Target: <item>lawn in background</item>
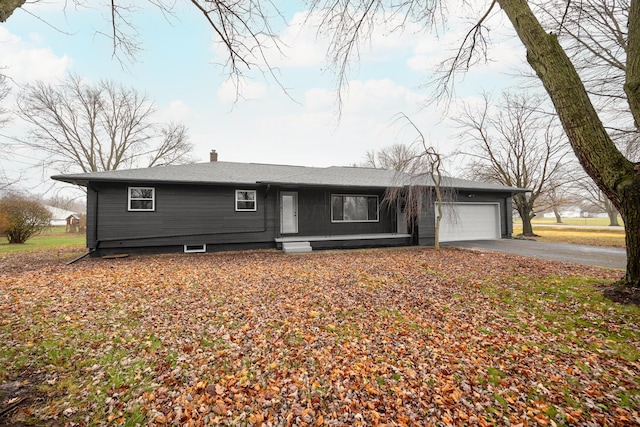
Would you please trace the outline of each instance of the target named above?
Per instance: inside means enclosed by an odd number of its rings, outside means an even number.
[[[534,228],[536,224],[543,225],[566,225],[589,226],[609,226],[609,218],[562,218],[562,224],[557,224],[557,223],[555,218],[543,218],[535,217],[532,221]],[[514,225],[517,224],[522,224],[522,220],[518,217],[514,217],[513,221]],[[619,216],[618,221],[620,225],[624,225],[622,220]]]
[[[9,244],[5,236],[0,237],[0,254],[6,253],[47,249],[67,250],[77,248],[81,251],[85,248],[86,240],[85,233],[66,233],[66,226],[55,226],[47,229],[40,234],[31,238],[25,244]]]
[[[608,225],[608,219],[604,218],[586,218],[590,222],[586,228],[580,222],[584,223],[584,219],[576,218],[571,218],[566,220],[565,225],[570,225],[561,227],[555,226],[555,220],[552,222],[535,221],[532,225],[534,234],[536,234],[535,240],[539,241],[555,243],[564,243],[622,248],[626,247],[624,229],[615,227],[607,228],[588,228],[590,227]],[[513,231],[513,236],[519,236],[522,232],[522,225],[514,220]]]

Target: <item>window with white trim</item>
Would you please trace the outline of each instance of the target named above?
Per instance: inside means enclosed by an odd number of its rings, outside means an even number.
[[[331,218],[332,222],[379,222],[379,203],[378,196],[364,195],[352,195],[332,194],[331,199],[332,204]]]
[[[128,187],[128,211],[155,211],[155,187]]]
[[[235,190],[235,199],[236,211],[257,211],[257,190]]]

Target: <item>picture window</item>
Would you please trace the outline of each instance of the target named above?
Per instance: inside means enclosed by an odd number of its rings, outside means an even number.
[[[361,195],[332,195],[332,207],[331,218],[332,222],[378,222],[379,218],[378,214],[379,210],[379,201],[377,196]]]

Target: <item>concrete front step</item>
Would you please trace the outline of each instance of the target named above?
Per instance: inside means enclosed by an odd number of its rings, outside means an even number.
[[[289,242],[282,242],[282,250],[286,253],[302,253],[311,252],[312,248],[309,241],[293,241]]]

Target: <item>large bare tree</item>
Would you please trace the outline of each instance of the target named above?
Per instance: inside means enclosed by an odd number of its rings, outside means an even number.
[[[640,0],[598,0],[568,1],[486,0],[484,12],[480,14],[461,41],[459,49],[446,64],[444,76],[439,87],[445,92],[457,71],[466,71],[484,57],[490,45],[490,18],[497,14],[505,16],[526,50],[526,59],[551,99],[572,148],[584,169],[617,208],[624,220],[626,229],[627,266],[625,275],[619,282],[620,288],[640,288],[640,165],[617,145],[612,130],[623,120],[630,132],[637,133],[640,122]],[[347,0],[337,3],[330,0],[311,0],[312,8],[323,13],[323,31],[333,35],[330,54],[339,72],[346,70],[345,64],[357,55],[359,42],[370,35],[380,15],[403,15],[405,22],[417,22],[428,28],[446,17],[445,3],[438,0],[412,0],[397,2],[390,0]],[[606,109],[607,105],[594,102],[590,96],[598,91],[618,98],[626,113],[622,118]],[[619,76],[609,82],[615,90],[599,85],[599,81],[586,75],[584,70],[595,69],[595,64],[606,72],[600,74],[605,80],[611,76]],[[455,13],[462,14],[465,6],[478,6],[477,2],[463,2]],[[601,44],[591,49],[595,42]]]
[[[583,200],[583,205],[588,208],[594,208],[607,214],[610,226],[620,226],[618,219],[619,214],[616,208],[611,201],[603,193],[595,183],[587,176],[583,173],[578,172],[576,180],[572,187],[575,194],[574,198]]]
[[[570,189],[574,179],[567,176],[568,170],[564,170],[564,175],[566,176],[559,179],[551,179],[534,207],[536,212],[543,212],[549,210],[553,212],[557,224],[562,224],[562,214],[560,210],[561,208],[576,204],[577,198],[571,193]]]
[[[49,164],[63,170],[80,169],[84,172],[104,171],[141,166],[190,162],[189,154],[192,148],[184,125],[175,123],[161,124],[153,122],[154,105],[146,95],[106,80],[93,85],[85,83],[78,77],[70,76],[57,86],[41,82],[27,86],[18,99],[18,115],[31,125],[31,131],[24,144],[34,149],[49,154]]]
[[[528,193],[518,193],[513,198],[515,208],[523,222],[523,236],[534,236],[531,221],[534,215],[534,207],[544,192],[554,190],[550,184],[559,185],[559,176],[567,151],[554,127],[554,118],[541,112],[542,100],[532,96],[504,93],[502,105],[495,109],[488,95],[484,95],[482,104],[476,107],[465,105],[463,112],[455,121],[462,127],[461,135],[469,149],[464,153],[470,157],[469,173],[472,178],[530,190]]]

